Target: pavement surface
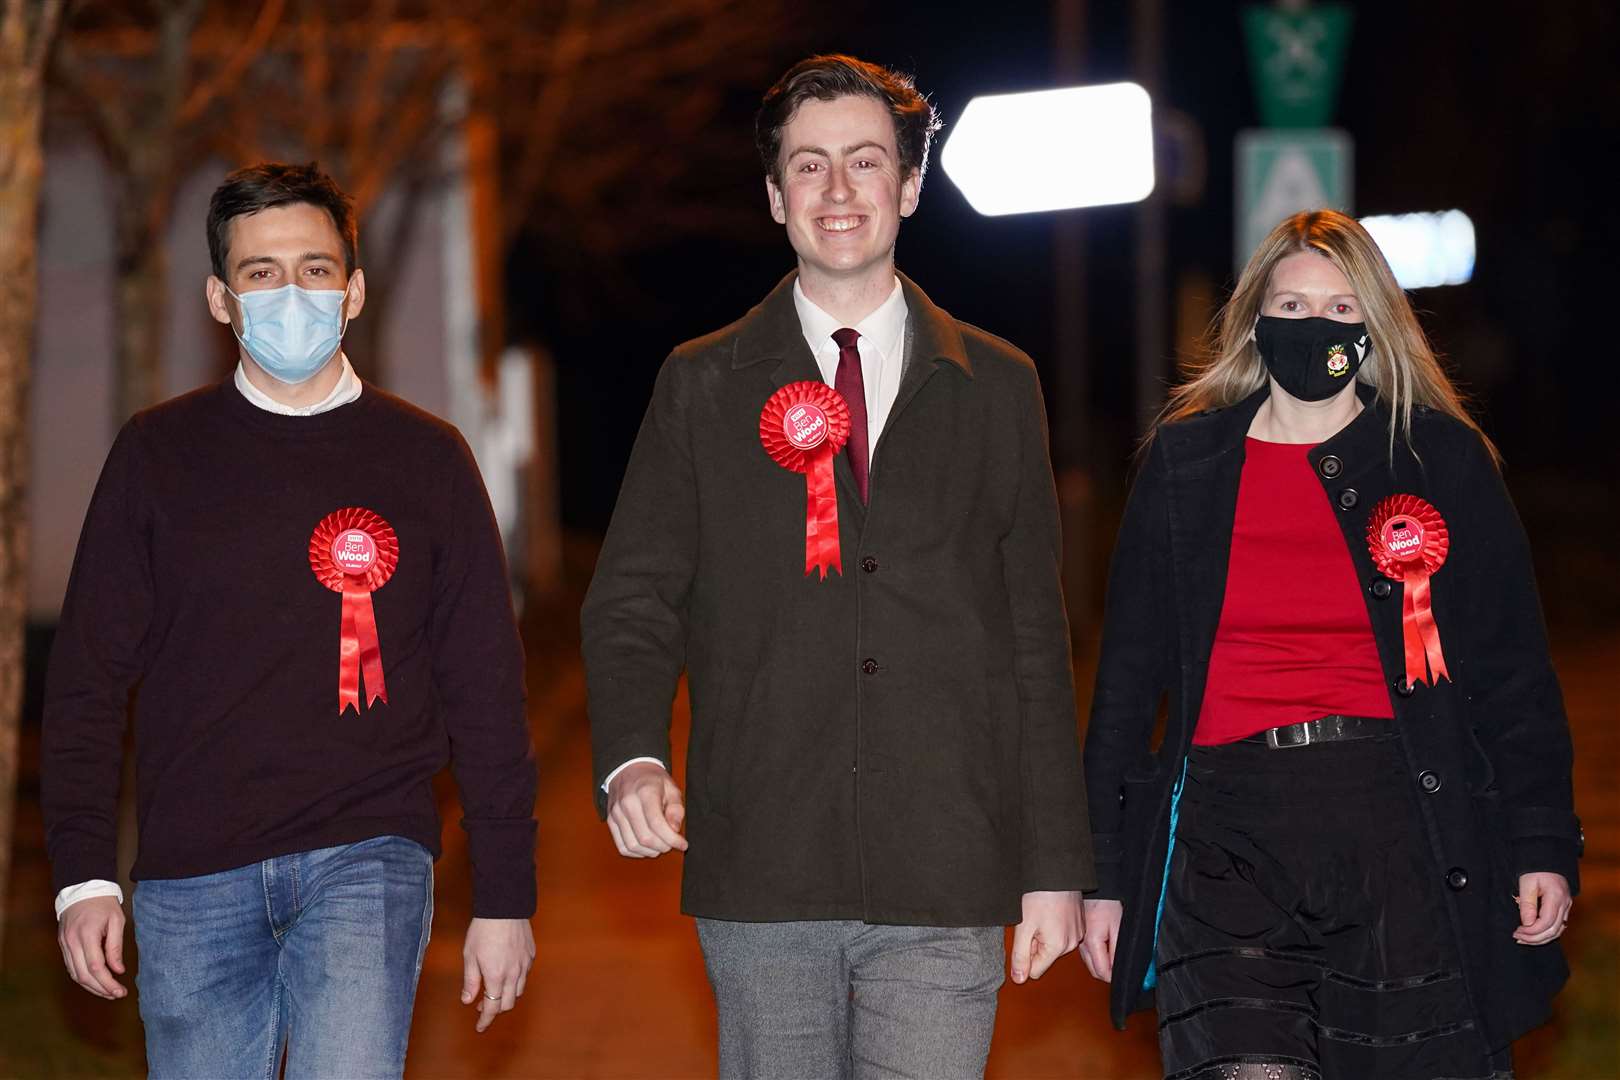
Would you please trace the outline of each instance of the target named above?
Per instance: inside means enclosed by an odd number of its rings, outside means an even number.
[[[434,931],[417,998],[407,1076],[413,1078],[641,1078],[677,1080],[715,1075],[715,1018],[691,921],[678,914],[679,857],[632,861],[618,856],[591,803],[583,675],[563,629],[532,629],[531,718],[540,763],[538,962],[517,1009],[477,1036],[472,1008],[459,1004],[462,938],[470,906],[465,844],[450,785],[441,785],[446,856],[438,864]],[[1620,636],[1612,631],[1553,636],[1577,743],[1576,799],[1589,836],[1582,893],[1566,941],[1576,973],[1552,1024],[1519,1043],[1519,1078],[1620,1079],[1620,743],[1614,700],[1620,685]],[[0,983],[0,1077],[137,1076],[145,1071],[135,1002],[102,1003],[70,985],[59,967],[37,807],[37,728],[25,730],[15,866]],[[988,1075],[993,1078],[1129,1078],[1158,1076],[1152,1015],[1138,1014],[1123,1034],[1106,1023],[1106,988],[1090,979],[1077,957],[1069,956],[1037,983],[1004,987]],[[684,758],[685,694],[679,696],[675,718],[677,758]],[[1082,695],[1090,680],[1088,657],[1077,662]]]

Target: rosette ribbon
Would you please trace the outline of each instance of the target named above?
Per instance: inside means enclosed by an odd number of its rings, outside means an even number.
[[[847,404],[837,391],[821,382],[801,381],[782,386],[765,404],[760,421],[760,439],[768,455],[781,467],[806,476],[805,575],[819,571],[821,580],[825,580],[829,569],[842,573],[834,467],[835,458],[850,436],[851,420]]]
[[[399,543],[393,528],[373,511],[357,506],[331,512],[316,526],[309,543],[309,562],[316,578],[323,585],[342,596],[338,689],[340,717],[351,705],[360,712],[360,679],[363,674],[367,695],[367,708],[378,700],[388,703],[384,672],[371,593],[385,585],[398,565]]]
[[[1375,565],[1384,576],[1403,584],[1403,640],[1406,684],[1411,687],[1423,681],[1435,686],[1440,678],[1450,679],[1442,651],[1438,628],[1433,614],[1430,579],[1442,567],[1449,550],[1449,529],[1434,506],[1413,495],[1399,494],[1387,497],[1374,507],[1367,528],[1367,541]]]

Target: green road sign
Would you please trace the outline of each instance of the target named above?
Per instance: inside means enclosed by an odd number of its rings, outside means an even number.
[[[1240,270],[1266,234],[1287,216],[1303,209],[1330,208],[1351,212],[1353,143],[1348,133],[1339,129],[1326,128],[1311,130],[1247,130],[1239,133],[1236,142],[1236,213],[1235,261]]]
[[[1274,7],[1249,6],[1243,10],[1243,21],[1253,79],[1262,122],[1266,127],[1307,128],[1322,127],[1332,121],[1351,22],[1351,12],[1346,5],[1333,3],[1316,6],[1293,3]]]

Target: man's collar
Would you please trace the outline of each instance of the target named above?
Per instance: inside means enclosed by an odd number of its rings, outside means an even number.
[[[742,319],[739,326],[732,366],[739,369],[770,359],[783,360],[797,347],[804,348],[804,339],[793,294],[797,275],[795,271],[785,276],[766,298]],[[965,375],[972,376],[972,366],[966,354],[961,332],[952,318],[933,304],[917,285],[902,273],[897,273],[910,326],[912,363],[922,360],[945,360],[955,364]]]
[[[897,276],[888,297],[873,311],[853,326],[863,338],[886,350],[898,343],[904,331],[907,312],[903,290]],[[793,284],[793,297],[796,311],[805,337],[814,349],[822,342],[830,339],[833,333],[845,326],[804,294],[800,279],[796,277]]]
[[[240,360],[234,374],[235,387],[251,404],[270,413],[292,416],[307,416],[320,414],[350,403],[360,397],[363,385],[344,354],[340,354],[341,372],[338,380],[330,393],[321,401],[309,406],[290,406],[277,401],[252,384],[244,369],[244,362]]]

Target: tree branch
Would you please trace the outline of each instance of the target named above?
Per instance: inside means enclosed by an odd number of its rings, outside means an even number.
[[[178,113],[178,122],[184,126],[199,117],[220,94],[222,90],[239,80],[248,66],[263,50],[280,20],[286,0],[264,0],[255,21],[246,38],[213,78],[197,85],[186,98]]]
[[[57,83],[62,90],[87,117],[94,136],[101,145],[115,169],[124,169],[131,158],[133,147],[130,118],[122,105],[128,91],[109,80],[102,79],[85,64],[69,37],[63,40],[55,53],[53,71]]]
[[[388,83],[386,76],[400,47],[391,34],[398,5],[396,0],[380,0],[373,8],[371,22],[374,45],[369,49],[364,71],[357,81],[360,98],[351,110],[353,151],[350,156],[355,161],[363,160],[368,156],[374,131],[380,117]]]
[[[65,0],[44,0],[35,26],[34,37],[28,61],[31,70],[37,73],[43,72],[51,49],[56,39],[65,5]]]
[[[548,77],[543,79],[526,136],[522,159],[504,204],[510,208],[528,207],[539,190],[552,155],[559,141],[564,115],[572,96],[578,68],[590,47],[592,18],[597,0],[571,0],[563,24],[556,33]],[[520,209],[516,214],[508,212],[504,215],[503,232],[508,242],[515,238],[525,216]]]

